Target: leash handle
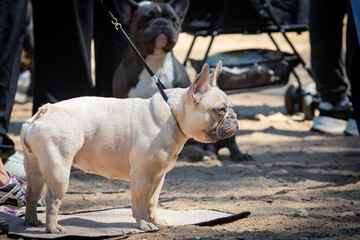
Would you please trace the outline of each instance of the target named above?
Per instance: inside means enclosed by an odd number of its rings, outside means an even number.
[[[162,96],[167,103],[168,98],[164,91],[165,87],[161,82],[160,80],[153,72],[146,62],[131,40],[124,30],[121,23],[118,22],[118,21],[104,3],[103,0],[98,0],[102,7],[105,12],[111,21],[117,31],[121,32],[120,33],[127,42],[135,52],[137,54],[151,78],[157,86]]]

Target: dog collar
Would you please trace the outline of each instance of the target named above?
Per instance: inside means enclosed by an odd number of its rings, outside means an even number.
[[[167,102],[168,106],[169,105],[171,113],[173,116],[176,122],[178,128],[183,135],[188,139],[190,138],[185,134],[180,125],[179,122],[176,117],[173,111],[173,107]]]

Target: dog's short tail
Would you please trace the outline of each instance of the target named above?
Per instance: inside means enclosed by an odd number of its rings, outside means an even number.
[[[40,118],[44,115],[46,111],[50,108],[51,104],[46,104],[38,108],[38,111],[29,119],[24,122],[26,123],[31,123]]]
[[[26,151],[28,151],[30,153],[32,152],[31,148],[27,142],[26,141],[26,134],[28,130],[28,128],[31,122],[29,120],[32,120],[31,119],[27,120],[22,126],[22,128],[20,134],[20,138],[22,145],[24,153]]]
[[[23,147],[24,151],[26,150],[31,153],[32,152],[31,148],[27,142],[26,141],[26,134],[30,126],[35,121],[43,116],[49,108],[50,108],[51,104],[46,104],[42,106],[41,106],[35,114],[30,119],[26,120],[22,127],[20,135],[20,137]]]

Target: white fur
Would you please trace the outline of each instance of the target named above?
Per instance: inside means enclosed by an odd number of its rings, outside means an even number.
[[[152,2],[148,1],[143,1],[138,3],[139,7],[152,4]]]
[[[154,4],[153,2],[149,1],[141,1],[143,2],[139,2],[138,5],[140,7],[149,5]],[[161,15],[162,12],[162,8],[161,10],[160,6],[156,5],[157,9]]]
[[[159,78],[162,83],[168,88],[172,88],[173,86],[172,84],[174,80],[174,65],[171,51],[165,55],[157,53],[148,56],[146,59],[147,62],[150,67]],[[139,76],[139,81],[135,87],[130,89],[129,94],[128,92],[128,97],[136,97],[147,98],[151,97],[154,93],[158,91],[157,85],[153,82],[145,67]],[[157,51],[163,51],[161,50],[154,50]]]

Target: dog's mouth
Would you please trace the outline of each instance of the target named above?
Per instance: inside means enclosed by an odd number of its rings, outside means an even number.
[[[211,135],[211,137],[214,139],[212,140],[218,141],[223,139],[228,138],[236,134],[238,130],[238,123],[236,119],[227,119],[221,126],[215,129],[214,130]]]
[[[139,43],[138,44],[141,49],[142,54],[146,55],[150,54],[154,54],[155,52],[159,52],[166,53],[171,51],[175,44],[177,40],[176,36],[172,33],[165,30],[161,31],[159,31],[156,33],[150,32],[150,30],[148,34],[143,35]]]
[[[155,48],[157,49],[161,49],[165,47],[168,43],[168,38],[165,33],[162,33],[158,35],[155,39]]]
[[[216,142],[223,139],[228,138],[234,135],[238,132],[239,127],[237,119],[231,118],[223,118],[216,127],[214,127],[208,136],[210,137],[212,141]]]
[[[219,140],[230,137],[236,134],[238,130],[238,123],[237,119],[227,119],[222,126],[217,129],[217,135],[219,139]]]

